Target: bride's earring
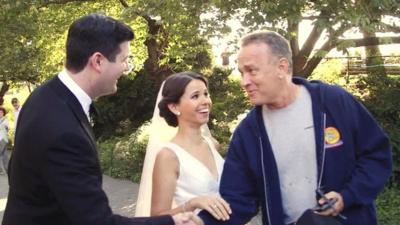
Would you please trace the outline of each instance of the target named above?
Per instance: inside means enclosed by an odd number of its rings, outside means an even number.
[[[176,113],[176,116],[180,116],[181,114],[178,110]]]

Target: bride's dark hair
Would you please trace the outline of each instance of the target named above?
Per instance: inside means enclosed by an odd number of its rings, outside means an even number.
[[[188,71],[177,73],[168,77],[165,81],[164,86],[162,92],[162,98],[158,105],[159,110],[160,112],[160,116],[164,118],[169,126],[173,126],[174,127],[178,126],[177,116],[168,109],[168,104],[173,103],[179,103],[180,98],[184,93],[186,87],[192,80],[196,79],[202,81],[208,88],[208,83],[205,77],[201,75],[194,72]]]

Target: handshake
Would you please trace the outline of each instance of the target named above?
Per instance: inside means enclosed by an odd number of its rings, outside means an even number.
[[[177,214],[172,217],[174,221],[175,225],[204,225],[203,221],[197,215],[192,212],[184,212],[186,213],[181,213]]]

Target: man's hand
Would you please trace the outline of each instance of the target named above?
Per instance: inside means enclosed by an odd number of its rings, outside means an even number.
[[[175,223],[175,225],[204,225],[203,221],[196,215],[194,213],[190,212],[187,212],[183,213],[177,214],[172,217]]]
[[[335,199],[337,200],[333,206],[324,211],[318,212],[319,214],[327,216],[337,216],[344,208],[344,204],[342,196],[339,193],[332,191],[324,195],[326,197],[324,198],[320,198],[318,201],[319,204],[322,205],[326,202],[326,199]]]

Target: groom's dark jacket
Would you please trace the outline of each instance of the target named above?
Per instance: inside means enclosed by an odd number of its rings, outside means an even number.
[[[95,139],[87,117],[77,99],[67,87],[56,76],[35,90],[27,100],[24,105],[19,116],[15,141],[15,147],[9,167],[9,182],[10,186],[7,204],[2,224],[7,225],[88,225],[145,224],[174,224],[171,216],[164,216],[152,218],[128,218],[113,214],[109,206],[108,200],[102,188],[102,175],[99,163]]]

